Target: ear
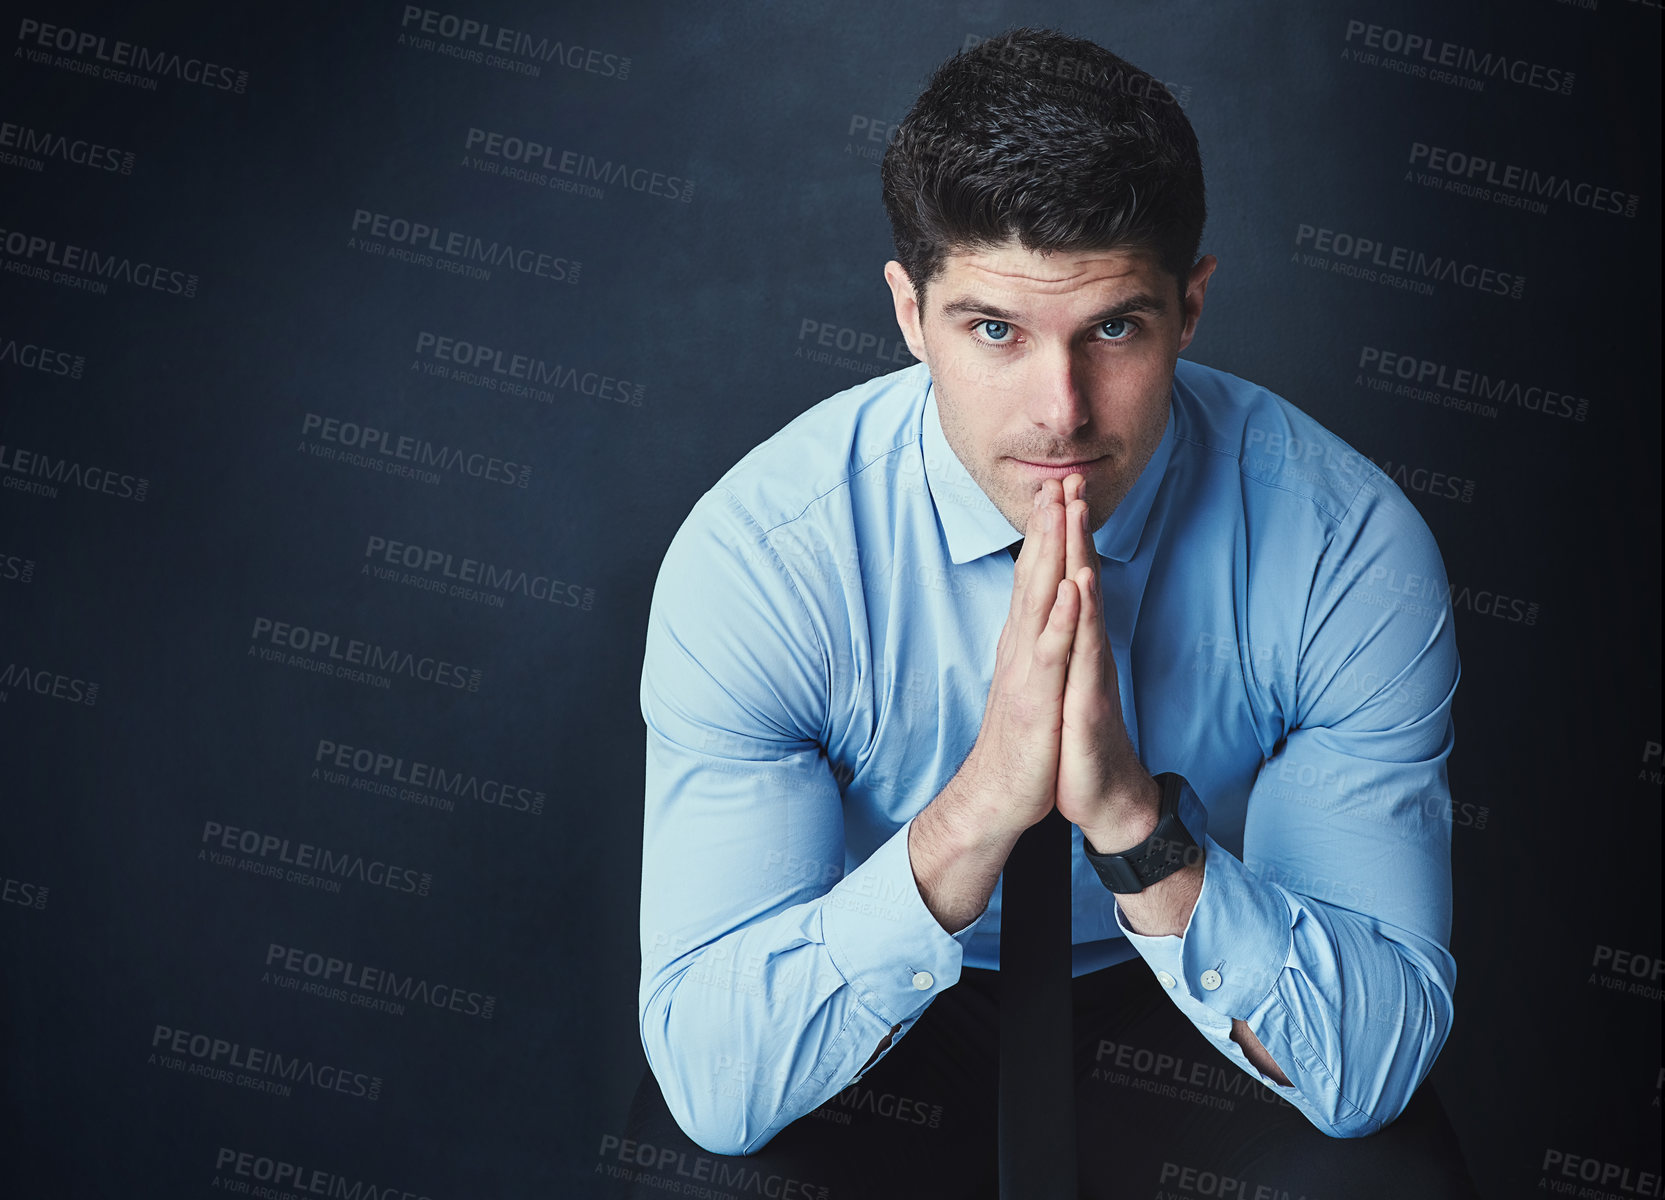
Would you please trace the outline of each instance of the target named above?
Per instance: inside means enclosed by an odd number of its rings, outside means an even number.
[[[1186,293],[1183,300],[1184,323],[1178,349],[1183,352],[1193,339],[1202,311],[1208,283],[1217,265],[1217,257],[1205,254],[1193,267],[1188,278]]]
[[[929,366],[922,326],[922,316],[914,287],[900,261],[892,260],[885,264],[884,277],[891,290],[897,322],[904,339],[914,357]]]

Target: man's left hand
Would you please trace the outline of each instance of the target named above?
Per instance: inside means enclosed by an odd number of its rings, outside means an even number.
[[[1140,761],[1125,729],[1114,653],[1106,638],[1097,552],[1088,525],[1083,476],[1074,473],[1059,483],[1045,480],[1046,503],[1060,503],[1064,506],[1066,537],[1065,577],[1073,581],[1081,600],[1063,700],[1061,744],[1056,789],[1056,806],[1067,819],[1081,827],[1094,852],[1107,853],[1130,849],[1148,838],[1159,818],[1160,788]]]

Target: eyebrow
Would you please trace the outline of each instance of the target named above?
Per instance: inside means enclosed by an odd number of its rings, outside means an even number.
[[[963,315],[975,315],[1022,325],[1027,323],[1021,315],[982,301],[968,294],[963,294],[943,306],[940,313],[945,319]],[[1090,316],[1083,324],[1088,326],[1135,313],[1163,314],[1167,309],[1164,301],[1147,293],[1140,292],[1128,297]]]

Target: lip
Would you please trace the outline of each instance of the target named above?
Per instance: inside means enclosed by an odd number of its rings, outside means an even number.
[[[1053,478],[1062,479],[1073,473],[1081,473],[1085,475],[1088,469],[1102,461],[1105,456],[1092,459],[1058,464],[1032,462],[1015,458],[1010,459],[1035,478]]]

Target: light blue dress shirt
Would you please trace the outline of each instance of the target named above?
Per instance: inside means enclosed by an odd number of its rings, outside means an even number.
[[[980,727],[1015,568],[1005,548],[1021,536],[978,488],[945,441],[927,367],[921,363],[831,396],[752,450],[697,502],[667,550],[653,595],[640,691],[647,738],[639,1012],[643,1047],[673,1115],[694,1141],[717,1154],[748,1154],[857,1079],[970,967],[998,968],[1001,888],[970,927],[946,933],[922,903],[906,849],[910,823],[958,770]],[[1180,360],[1162,441],[1126,498],[1096,534],[1107,622],[1129,734],[1149,772],[1176,771],[1190,783],[1180,815],[1207,853],[1202,890],[1183,936],[1136,935],[1078,848],[1073,861],[1074,972],[1078,975],[1140,954],[1181,1011],[1217,1049],[1334,1137],[1368,1135],[1399,1114],[1443,1047],[1452,1018],[1449,753],[1459,664],[1443,560],[1422,518],[1385,474],[1286,400],[1229,374]],[[1233,1017],[1245,1020],[1293,1085],[1284,1088],[1258,1072],[1229,1037]]]

